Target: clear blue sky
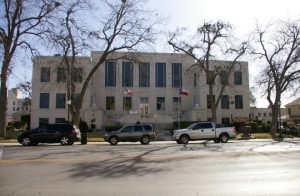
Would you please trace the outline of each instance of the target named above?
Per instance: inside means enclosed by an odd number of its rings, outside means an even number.
[[[155,11],[162,16],[167,18],[162,30],[166,32],[174,30],[179,27],[186,27],[193,33],[197,27],[205,21],[215,21],[220,20],[231,23],[234,27],[234,31],[236,32],[236,36],[242,39],[246,39],[249,32],[254,28],[257,21],[260,23],[266,23],[280,19],[284,20],[289,18],[293,19],[300,18],[300,0],[250,0],[188,0],[149,0],[145,2],[145,9],[150,9]],[[23,62],[25,69],[14,70],[14,73],[9,81],[9,87],[14,87],[15,84],[24,80],[25,79],[30,80],[32,71],[30,59]],[[250,77],[250,85],[253,84],[254,77],[256,76],[257,65],[249,59],[243,59],[249,61]],[[267,101],[259,96],[257,96],[258,100],[257,105],[259,107],[267,107],[268,105]],[[157,52],[166,51],[170,52],[170,48],[166,43],[161,45],[156,48]],[[283,97],[283,105],[295,99],[295,97],[291,98],[288,94]],[[19,59],[24,59],[20,54]]]

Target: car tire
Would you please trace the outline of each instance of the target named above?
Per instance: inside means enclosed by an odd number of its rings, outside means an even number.
[[[181,135],[179,140],[181,144],[187,144],[188,143],[190,139],[188,135],[182,135],[182,137]]]
[[[214,139],[215,144],[216,143],[220,143],[220,139]]]
[[[60,140],[61,145],[68,145],[70,142],[70,138],[67,136],[62,136]]]
[[[181,141],[180,140],[176,140],[177,144],[181,144]]]
[[[143,136],[140,141],[140,142],[142,145],[146,145],[150,143],[150,137],[148,136]]]
[[[24,136],[21,140],[21,144],[24,146],[30,146],[32,143],[32,139],[28,136]]]
[[[113,136],[109,138],[108,142],[112,145],[117,145],[117,144],[119,141],[117,137]]]
[[[228,134],[224,133],[223,132],[220,136],[220,141],[223,143],[227,143],[229,139],[229,138]]]

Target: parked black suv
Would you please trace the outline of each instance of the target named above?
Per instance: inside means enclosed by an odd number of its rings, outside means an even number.
[[[126,141],[135,142],[140,141],[142,145],[149,144],[150,140],[155,140],[155,132],[152,125],[148,124],[136,124],[132,125],[128,125],[121,128],[120,130],[111,132],[110,133],[106,133],[104,137],[105,141],[109,142],[111,145],[115,145],[119,142],[128,142]]]
[[[19,134],[17,138],[18,142],[25,146],[33,145],[37,145],[39,143],[61,143],[61,145],[71,145],[76,141],[80,140],[81,139],[80,130],[74,125],[65,123],[62,123],[58,124],[49,124],[43,125],[35,129],[28,131],[23,131]]]

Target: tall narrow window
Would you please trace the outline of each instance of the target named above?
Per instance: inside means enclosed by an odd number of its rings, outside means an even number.
[[[194,87],[197,87],[197,73],[194,73],[194,79],[193,77],[194,81]]]
[[[157,97],[157,110],[160,111],[164,111],[165,109],[165,97]]]
[[[150,85],[150,64],[148,63],[140,63],[139,66],[139,87],[149,87]]]
[[[182,64],[180,63],[172,63],[172,87],[177,88],[183,87],[182,86]]]
[[[234,74],[234,84],[237,85],[242,85],[242,72],[240,71],[235,71]]]
[[[214,82],[215,78],[214,71],[208,71],[206,74],[207,84],[215,84],[215,80]]]
[[[81,83],[82,81],[83,69],[80,67],[75,67],[73,70],[73,75],[74,73],[73,77],[75,83],[76,82]]]
[[[174,111],[178,111],[181,106],[181,97],[173,97],[173,109]]]
[[[156,87],[166,87],[166,63],[156,63]]]
[[[126,111],[131,110],[132,106],[132,98],[130,97],[123,97],[123,109]]]
[[[65,108],[66,106],[66,94],[62,93],[57,93],[56,96],[56,108]]]
[[[115,87],[116,85],[116,62],[112,61],[107,61],[105,65],[105,86],[108,87]]]
[[[65,68],[61,67],[57,67],[57,82],[65,82],[66,81],[66,77]]]
[[[106,110],[115,110],[115,97],[111,96],[107,96],[106,99]]]
[[[227,85],[228,83],[228,75],[226,71],[222,71],[220,74],[220,83],[223,85]]]
[[[221,109],[229,109],[229,96],[227,95],[222,95],[221,100]]]
[[[241,95],[235,95],[235,109],[243,109],[243,96]]]
[[[131,62],[123,62],[122,65],[122,86],[125,87],[132,87],[133,85],[133,63]]]
[[[212,97],[209,95],[207,95],[207,109],[212,109],[212,104],[215,103],[215,95],[212,95]]]
[[[40,93],[40,108],[49,108],[49,93]]]
[[[40,78],[41,76],[40,81],[43,82],[50,82],[50,67],[41,67],[41,74]]]

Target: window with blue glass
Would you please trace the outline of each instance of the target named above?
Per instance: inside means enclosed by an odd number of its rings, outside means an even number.
[[[235,109],[243,109],[243,96],[241,95],[235,95]]]
[[[221,100],[221,108],[224,109],[229,109],[229,96],[227,95],[222,95]]]
[[[56,108],[65,108],[66,106],[66,94],[62,93],[57,93],[56,96]]]
[[[156,87],[166,87],[166,63],[156,63]]]
[[[150,64],[145,62],[144,63],[140,63],[139,66],[139,87],[150,87]]]
[[[122,65],[122,86],[125,87],[132,87],[133,85],[133,63],[131,62],[123,62]]]
[[[40,108],[49,108],[49,93],[40,93]]]
[[[235,71],[234,74],[234,84],[237,85],[242,85],[242,72],[240,71]]]
[[[115,87],[116,85],[116,62],[114,61],[107,61],[105,65],[105,86],[108,87]]]
[[[182,64],[180,63],[172,63],[172,87],[177,88],[183,87],[182,86]]]
[[[41,67],[41,71],[40,80],[42,82],[50,82],[50,67]]]

